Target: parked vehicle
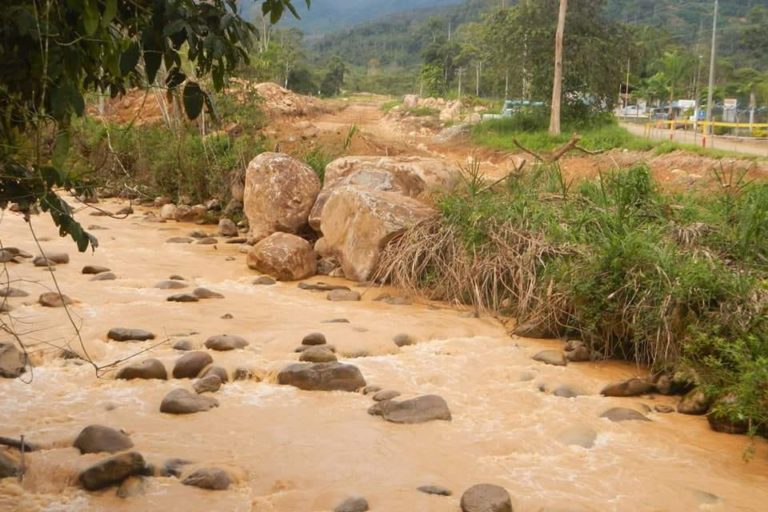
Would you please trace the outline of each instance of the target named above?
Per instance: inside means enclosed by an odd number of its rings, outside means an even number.
[[[527,110],[541,109],[546,107],[545,103],[540,101],[518,100],[506,100],[503,105],[500,114],[484,114],[482,117],[483,120],[509,118],[515,114]]]

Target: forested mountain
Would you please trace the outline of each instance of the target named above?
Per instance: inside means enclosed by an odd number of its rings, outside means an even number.
[[[343,28],[380,18],[393,14],[416,9],[437,8],[461,3],[463,0],[313,0],[309,10],[304,0],[296,0],[293,2],[301,19],[297,20],[289,16],[285,16],[281,22],[281,26],[287,26],[299,28],[308,36],[326,33],[336,32]],[[243,12],[247,18],[252,18],[257,12],[258,4],[250,0],[240,0],[239,3]]]
[[[414,10],[423,3],[446,4],[456,3],[448,1],[441,2],[413,0],[399,3],[409,6],[409,10],[350,27],[343,23],[337,23],[337,30],[315,42],[314,47],[323,58],[338,53],[346,62],[364,67],[372,58],[384,64],[392,63],[401,66],[416,65],[420,60],[421,52],[430,39],[427,22],[439,20],[445,33],[459,31],[462,24],[480,19],[482,15],[504,4],[511,6],[517,4],[519,0],[466,0],[459,5],[434,7]],[[661,29],[669,40],[685,45],[695,45],[701,41],[701,51],[707,49],[711,30],[713,0],[607,0],[605,10],[606,18],[632,25],[642,25]],[[740,55],[742,49],[741,28],[750,21],[748,15],[752,8],[758,6],[768,6],[768,0],[720,0],[721,23],[718,32],[720,39],[719,49],[722,56]],[[341,0],[315,0],[311,9],[320,11],[322,3],[339,4]],[[579,9],[579,0],[571,3],[569,9]]]

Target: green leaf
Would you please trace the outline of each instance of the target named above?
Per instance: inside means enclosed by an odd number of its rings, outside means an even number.
[[[144,50],[145,71],[149,84],[153,84],[162,61],[162,55],[160,51],[154,50]]]
[[[187,79],[186,74],[181,71],[177,68],[173,68],[169,73],[166,80],[166,84],[169,89],[173,89],[177,87]]]
[[[83,24],[85,32],[85,35],[89,36],[95,33],[99,26],[100,15],[98,6],[95,0],[84,0],[84,4],[82,14]]]
[[[70,132],[66,127],[57,133],[56,135],[54,147],[51,158],[53,165],[58,168],[62,167],[68,155],[71,141],[71,136]]]
[[[122,76],[126,76],[136,68],[139,60],[139,46],[137,42],[134,42],[123,52],[120,58],[120,71]]]
[[[186,113],[189,119],[192,120],[196,119],[201,113],[205,100],[205,96],[199,85],[194,82],[188,82],[185,87],[183,93],[183,101]]]
[[[101,23],[102,27],[107,27],[112,21],[116,17],[118,5],[118,0],[105,0],[105,4],[104,9],[102,16]]]

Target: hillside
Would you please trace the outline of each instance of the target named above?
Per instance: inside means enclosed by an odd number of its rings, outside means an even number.
[[[457,5],[448,5],[456,2],[415,1],[407,2],[378,2],[394,9],[394,4],[409,5],[407,11],[352,26],[337,21],[335,25],[338,29],[316,41],[314,47],[322,59],[338,53],[345,61],[354,65],[364,66],[373,58],[385,65],[410,66],[420,63],[421,52],[428,39],[426,24],[430,18],[439,18],[447,32],[449,24],[454,32],[464,23],[477,20],[486,12],[499,6],[499,0],[467,0]],[[672,40],[686,45],[693,44],[700,38],[706,46],[711,28],[712,0],[605,0],[606,15],[611,19],[634,25],[644,25],[663,28]],[[763,5],[768,6],[768,0],[720,0],[721,22],[719,30],[720,42],[719,49],[721,57],[740,56],[741,50],[739,32],[742,25],[747,21],[745,17],[754,6]],[[311,9],[319,11],[317,17],[341,1],[331,0],[325,2],[318,0]],[[414,9],[425,4],[434,4],[426,8]],[[507,5],[514,5],[517,0],[508,0]]]
[[[298,0],[294,2],[301,19],[287,17],[281,22],[281,26],[290,26],[299,28],[308,36],[336,32],[342,28],[381,18],[396,13],[417,9],[439,8],[460,3],[463,0],[314,0],[308,10],[304,0]],[[257,4],[251,0],[239,0],[242,10],[250,19],[257,11]]]

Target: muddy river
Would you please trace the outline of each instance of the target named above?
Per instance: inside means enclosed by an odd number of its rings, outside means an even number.
[[[673,404],[671,397],[601,398],[599,391],[606,383],[644,373],[641,368],[619,363],[580,363],[558,368],[535,362],[530,357],[553,342],[510,337],[501,324],[490,318],[476,318],[461,309],[435,304],[392,305],[374,300],[383,290],[355,287],[364,294],[361,302],[331,302],[321,293],[298,289],[295,282],[258,287],[237,244],[171,244],[164,241],[203,228],[189,224],[148,222],[141,208],[126,220],[78,214],[85,225],[98,223],[99,248],[93,253],[77,254],[70,240],[60,238],[47,217],[34,217],[33,226],[44,251],[66,251],[72,259],[52,272],[63,292],[77,301],[68,311],[82,338],[82,345],[65,310],[38,306],[37,295],[55,288],[51,272],[27,262],[6,266],[13,286],[30,292],[30,297],[9,299],[12,316],[3,316],[28,342],[36,367],[18,380],[0,379],[0,436],[25,437],[48,448],[27,455],[25,478],[0,480],[0,511],[276,511],[328,511],[349,495],[365,496],[373,511],[458,511],[461,493],[475,483],[495,483],[508,489],[516,512],[561,511],[768,511],[768,448],[765,441],[711,432],[704,418],[646,411],[659,403]],[[180,353],[170,347],[175,340],[188,338],[200,346],[209,336],[228,333],[244,336],[251,344],[243,350],[212,354],[217,364],[231,370],[242,366],[254,370],[255,379],[227,383],[216,394],[220,407],[193,415],[175,416],[159,413],[160,400],[173,388],[191,386],[190,381],[121,381],[107,373],[98,378],[91,365],[57,356],[62,348],[87,353],[100,365],[149,349],[137,358],[157,357],[170,369]],[[148,462],[160,465],[169,458],[184,458],[201,465],[228,468],[238,481],[227,491],[207,491],[182,485],[177,478],[148,478],[143,494],[122,500],[113,488],[93,494],[77,488],[77,472],[104,455],[82,455],[70,444],[83,427],[96,423],[125,430]],[[402,392],[402,399],[425,394],[440,394],[448,403],[454,419],[414,425],[393,424],[366,413],[372,399],[360,393],[307,391],[275,384],[275,372],[298,359],[294,349],[306,334],[320,331],[337,349],[340,360],[359,367],[368,383]],[[182,275],[191,286],[204,286],[225,296],[193,303],[166,302],[172,291],[154,287],[172,274]],[[39,254],[29,228],[18,215],[6,212],[0,222],[1,243]],[[142,328],[156,333],[157,340],[139,343],[108,342],[105,334],[112,327]],[[613,423],[599,415],[613,406],[630,407],[647,414],[652,421]],[[84,265],[104,265],[118,275],[114,281],[92,281],[80,272]],[[423,494],[416,488],[431,483],[454,491],[450,498]],[[556,396],[550,391],[563,384],[581,394],[570,399]],[[419,342],[399,349],[391,339],[404,332]],[[328,323],[344,317],[349,323]]]

